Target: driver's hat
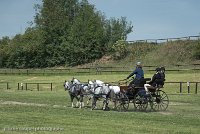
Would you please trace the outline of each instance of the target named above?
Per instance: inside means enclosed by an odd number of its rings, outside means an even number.
[[[139,60],[136,64],[137,66],[141,66],[141,62]]]

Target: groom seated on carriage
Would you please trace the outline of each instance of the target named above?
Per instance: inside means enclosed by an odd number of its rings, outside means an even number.
[[[153,76],[151,80],[151,81],[146,84],[144,84],[145,91],[148,93],[150,91],[147,89],[154,89],[158,88],[163,87],[165,79],[165,68],[163,67],[159,67],[157,68],[156,68],[155,72],[156,70],[156,72]]]

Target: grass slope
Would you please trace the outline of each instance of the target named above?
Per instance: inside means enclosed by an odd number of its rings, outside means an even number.
[[[88,66],[100,65],[101,66],[111,66],[134,67],[136,62],[138,61],[142,61],[143,65],[163,66],[167,66],[181,64],[181,65],[188,64],[200,63],[200,60],[195,59],[195,54],[200,45],[200,40],[193,41],[191,40],[187,40],[183,41],[179,40],[180,41],[171,41],[164,43],[160,44],[144,43],[135,43],[127,45],[127,51],[128,49],[127,55],[126,57],[120,60],[111,60],[111,59],[107,57],[108,58],[103,57],[102,59],[98,60],[93,63],[88,64]]]

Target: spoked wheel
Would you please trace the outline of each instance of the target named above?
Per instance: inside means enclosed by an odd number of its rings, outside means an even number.
[[[117,111],[122,112],[123,111],[127,111],[129,107],[129,100],[126,94],[125,94],[121,92],[116,96],[116,104],[117,102],[116,107]]]
[[[147,111],[146,110],[148,106],[148,97],[144,95],[146,94],[142,91],[140,91],[135,95],[134,100],[134,102],[133,100],[135,110],[143,111]]]
[[[164,111],[168,108],[169,100],[167,95],[164,91],[160,90],[157,90],[154,95],[153,93],[152,96],[153,98],[152,99],[151,108],[156,111]]]

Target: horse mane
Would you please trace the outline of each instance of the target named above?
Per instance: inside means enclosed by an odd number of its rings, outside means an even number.
[[[72,80],[74,85],[75,84],[80,84],[81,83],[80,80],[76,79],[78,78],[73,78]]]

